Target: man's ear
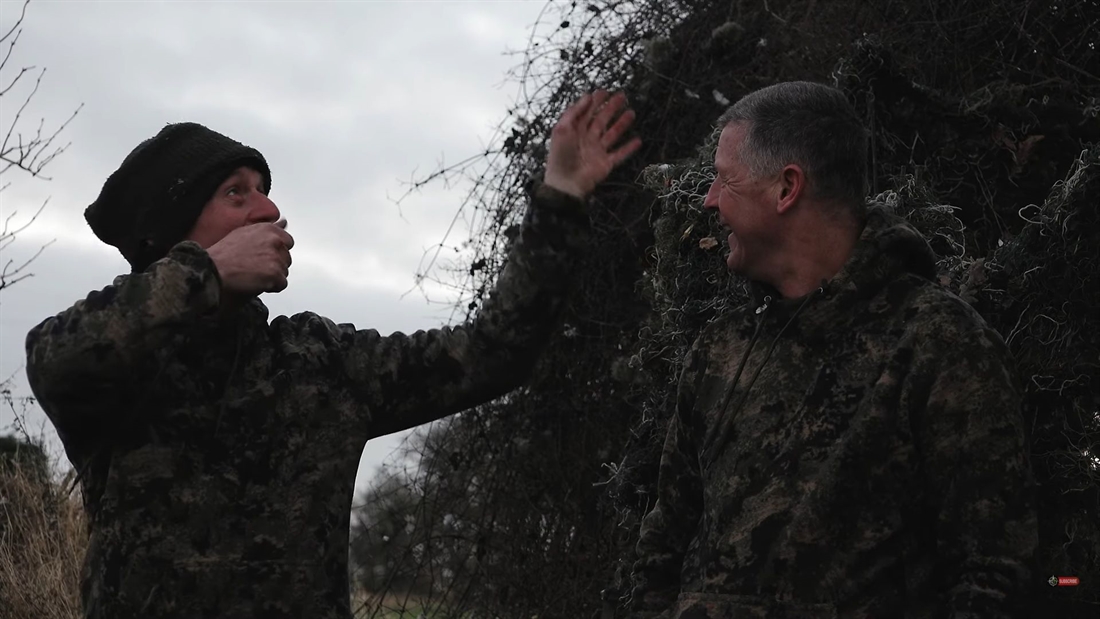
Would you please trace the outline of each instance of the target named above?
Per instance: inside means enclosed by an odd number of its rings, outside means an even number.
[[[804,170],[798,164],[788,164],[779,172],[778,187],[778,192],[776,204],[777,214],[782,215],[796,206],[805,192],[806,186],[806,178]]]

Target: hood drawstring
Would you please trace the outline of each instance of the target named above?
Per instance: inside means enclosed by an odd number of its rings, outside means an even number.
[[[711,434],[710,440],[705,442],[702,452],[702,459],[706,466],[701,468],[706,469],[719,457],[727,444],[734,425],[734,421],[745,404],[752,387],[770,358],[779,340],[811,300],[819,294],[824,292],[824,285],[811,292],[803,301],[773,339],[763,359],[754,372],[742,393],[736,406],[728,413],[726,412],[744,368],[758,338],[765,320],[764,312],[768,309],[768,305],[772,299],[770,296],[765,297],[763,305],[755,311],[760,317],[756,328],[747,348],[742,357],[737,370],[724,398],[715,432]]]
[[[768,308],[769,304],[772,300],[772,296],[765,296],[763,303],[755,312],[760,317],[757,321],[757,325],[745,351],[742,356],[730,387],[728,388],[722,403],[720,410],[724,412],[728,407],[734,391],[734,388],[739,381],[744,368],[762,329],[764,322],[764,318],[762,315]],[[704,441],[703,453],[709,451],[712,443],[716,436],[712,433],[709,440]]]

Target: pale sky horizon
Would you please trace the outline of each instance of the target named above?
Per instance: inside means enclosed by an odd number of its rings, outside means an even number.
[[[53,240],[33,265],[34,276],[0,292],[0,379],[14,377],[13,395],[26,396],[24,337],[31,327],[130,270],[119,254],[92,235],[82,213],[131,148],[170,122],[197,121],[261,151],[272,168],[272,193],[295,237],[294,264],[287,291],[262,297],[273,317],[309,311],[384,333],[434,328],[448,323],[454,292],[432,284],[410,293],[421,257],[442,240],[470,185],[433,183],[396,205],[411,178],[420,178],[438,167],[483,152],[518,96],[519,85],[507,72],[519,65],[545,0],[426,2],[127,2],[34,0],[27,9],[22,35],[0,80],[6,85],[23,65],[49,68],[19,127],[31,133],[41,117],[50,131],[83,102],[83,108],[60,138],[71,147],[46,168],[47,182],[11,169],[0,180],[11,185],[0,194],[2,217],[20,226],[48,198],[46,210],[3,253],[0,260],[19,263]],[[369,442],[360,464],[359,488],[406,434],[402,433]],[[33,431],[44,430],[52,455],[65,462],[61,445],[44,414],[35,407],[27,417]],[[26,92],[17,88],[0,100],[0,125],[6,132]],[[0,28],[4,33],[19,16],[23,0],[0,0]],[[0,411],[0,433],[11,432],[14,416],[7,407]],[[467,237],[461,223],[448,244],[456,245]]]

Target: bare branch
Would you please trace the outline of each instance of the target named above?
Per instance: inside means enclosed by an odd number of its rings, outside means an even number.
[[[40,120],[32,136],[26,139],[20,128],[20,124],[32,100],[37,93],[47,69],[42,68],[29,92],[23,100],[6,130],[0,148],[0,174],[6,173],[14,167],[22,170],[34,177],[40,177],[46,180],[51,180],[42,174],[44,168],[67,149],[69,145],[55,146],[57,139],[82,108],[83,104],[79,105],[73,113],[51,133],[46,132],[44,118]],[[23,4],[19,19],[0,40],[0,43],[8,42],[7,49],[0,65],[0,71],[6,68],[22,32],[20,26],[24,18],[29,0]],[[34,71],[36,67],[32,65],[21,68],[0,90],[0,98],[11,94],[15,87],[28,72]]]
[[[0,96],[2,96],[12,89],[24,74],[36,68],[35,66],[29,66],[27,67],[23,67],[17,75],[13,78],[9,84],[0,91]],[[12,42],[8,49],[7,54],[4,59],[3,64],[5,66],[17,41],[16,37]]]
[[[25,137],[20,124],[42,82],[46,69],[42,68],[5,131],[3,140],[0,144],[0,175],[14,168],[20,169],[33,177],[52,180],[41,173],[53,160],[67,150],[69,144],[56,145],[59,136],[82,109],[83,104],[79,105],[68,118],[51,132],[46,129],[45,118],[40,119],[32,134]],[[27,269],[54,240],[44,244],[27,259],[21,262],[9,258],[0,270],[0,292],[33,275]],[[26,223],[12,225],[18,210],[13,210],[5,217],[0,234],[0,250],[8,249],[14,242],[17,236],[29,228],[38,218],[48,203],[47,198]],[[0,64],[0,74],[7,68],[22,32],[22,25],[30,0],[24,0],[19,17],[0,38],[0,44],[8,44]],[[27,73],[37,69],[33,66],[26,66],[19,69],[13,77],[0,79],[5,84],[0,91],[0,99],[13,93],[16,86]],[[11,182],[6,180],[0,188],[0,192],[10,187]]]
[[[56,238],[42,245],[30,258],[29,258],[17,267],[12,268],[14,261],[9,259],[0,272],[0,291],[1,291],[29,277],[33,277],[33,273],[24,273],[23,271],[50,245],[54,243]]]
[[[17,131],[18,126],[23,114],[38,90],[46,71],[44,67],[39,74],[31,91],[24,100],[12,121],[0,146],[0,160],[7,164],[0,173],[5,172],[14,166],[19,168],[35,177],[41,177],[46,180],[52,180],[42,174],[42,170],[54,159],[65,151],[70,143],[50,150],[59,135],[77,115],[84,105],[79,105],[73,113],[47,137],[43,137],[43,132],[45,119],[41,120],[32,139],[24,143],[22,133]],[[16,144],[11,144],[14,132]]]
[[[32,216],[28,222],[13,230],[9,230],[10,223],[17,214],[17,210],[11,212],[4,221],[3,227],[0,231],[0,250],[4,249],[13,241],[15,236],[33,224],[49,202],[48,197],[39,208]]]
[[[25,0],[21,10],[20,16],[14,23],[7,33],[0,37],[0,45],[12,36],[13,32],[17,32],[17,30],[21,24],[25,16],[26,10],[30,0]],[[18,34],[14,35],[17,39]],[[0,65],[1,69],[3,65]]]

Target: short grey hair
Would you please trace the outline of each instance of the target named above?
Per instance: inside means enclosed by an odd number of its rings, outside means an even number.
[[[717,125],[720,130],[734,123],[747,123],[747,135],[737,156],[755,178],[775,174],[786,165],[794,163],[802,167],[806,174],[808,192],[815,198],[843,203],[852,207],[857,215],[862,212],[867,189],[867,155],[869,134],[855,110],[841,91],[826,85],[812,82],[784,82],[755,91],[740,99],[719,118]]]

